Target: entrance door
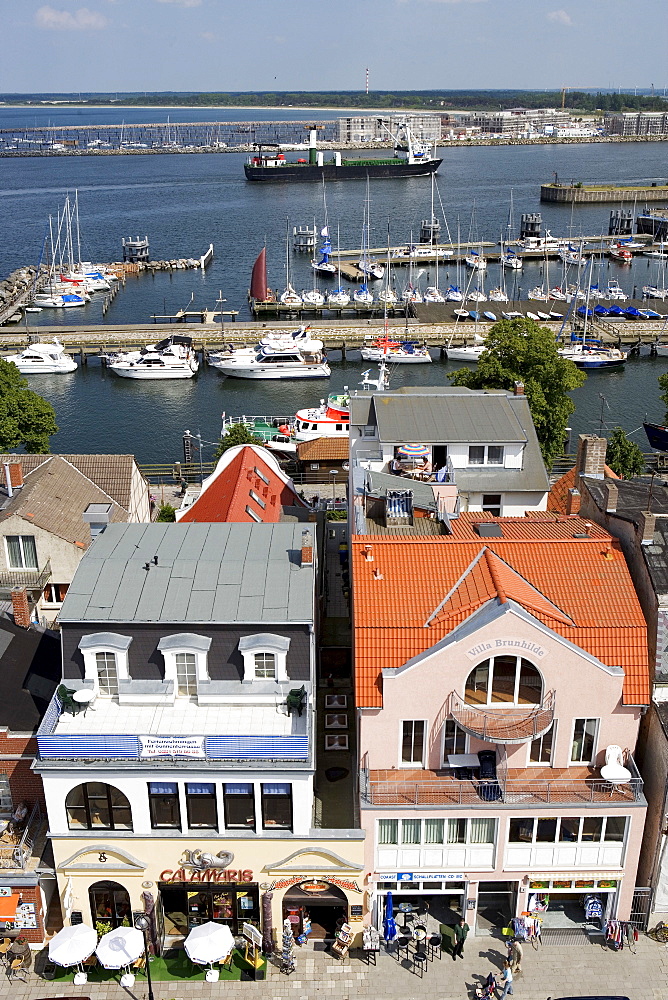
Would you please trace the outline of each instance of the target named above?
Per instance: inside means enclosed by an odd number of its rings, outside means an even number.
[[[102,933],[120,926],[131,926],[132,917],[129,893],[123,886],[117,883],[105,880],[96,883],[89,888],[89,896],[92,920],[93,925],[100,933],[101,927],[98,925],[105,925]]]
[[[517,883],[513,882],[481,882],[479,886],[476,933],[500,936],[503,927],[507,926],[516,909]]]

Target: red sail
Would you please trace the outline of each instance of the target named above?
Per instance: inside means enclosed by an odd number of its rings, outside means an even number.
[[[267,297],[267,279],[266,256],[266,248],[263,248],[256,260],[252,270],[250,292],[251,298],[261,301],[266,301]]]

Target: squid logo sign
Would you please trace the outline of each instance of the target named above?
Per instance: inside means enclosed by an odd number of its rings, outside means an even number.
[[[215,856],[210,853],[197,849],[195,850],[185,850],[179,863],[182,868],[189,868],[197,870],[216,869],[226,869],[230,866],[234,859],[234,855],[232,852],[222,851]]]

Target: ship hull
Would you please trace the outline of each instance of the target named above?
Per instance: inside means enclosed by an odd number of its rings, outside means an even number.
[[[246,179],[250,181],[277,182],[311,181],[349,179],[387,178],[430,175],[437,171],[443,160],[433,159],[422,163],[404,164],[349,164],[337,166],[333,163],[327,163],[322,166],[314,164],[288,164],[277,167],[267,167],[244,164]]]

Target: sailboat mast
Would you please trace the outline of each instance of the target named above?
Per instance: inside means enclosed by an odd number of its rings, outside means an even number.
[[[78,201],[78,189],[75,189],[75,202],[74,200],[75,209],[76,231],[78,263],[79,267],[81,266],[81,251],[80,228],[79,222]]]

